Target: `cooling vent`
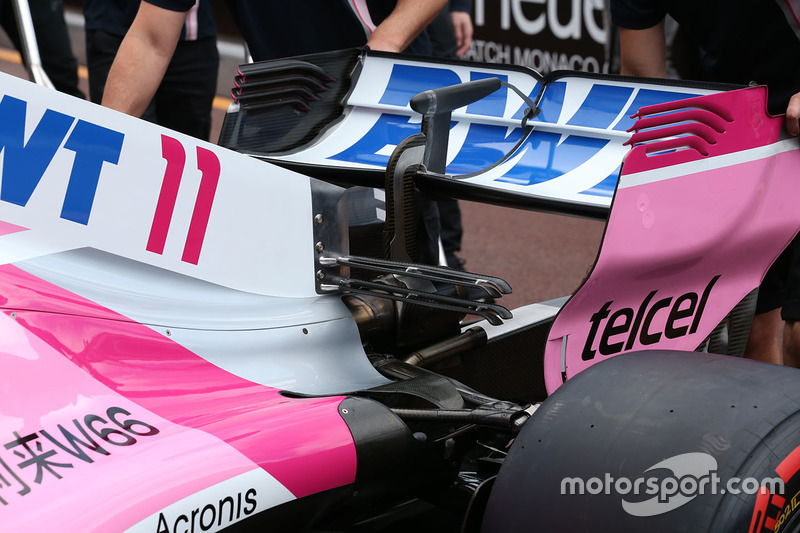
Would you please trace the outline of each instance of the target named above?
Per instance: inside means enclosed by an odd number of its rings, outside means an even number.
[[[240,66],[231,95],[236,105],[226,115],[222,128],[219,144],[225,147],[250,153],[267,155],[290,151],[309,143],[323,131],[326,126],[341,116],[344,108],[342,102],[351,87],[350,75],[361,52],[360,48],[299,57],[290,59],[260,62]]]
[[[643,107],[632,118],[638,119],[628,131],[634,133],[625,144],[634,146],[624,163],[629,171],[641,171],[696,161],[704,158],[719,156],[766,145],[777,140],[780,135],[781,120],[766,115],[766,88],[762,86],[726,91],[710,95]]]
[[[718,144],[719,140],[733,122],[733,116],[722,107],[709,98],[698,99],[683,100],[644,107],[632,117],[638,119],[628,131],[634,133],[625,145],[635,145],[649,157],[670,154],[670,164],[694,160],[711,155],[713,146]]]

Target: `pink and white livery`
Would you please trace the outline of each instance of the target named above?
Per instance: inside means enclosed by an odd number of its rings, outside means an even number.
[[[176,533],[244,530],[295,531],[601,531],[800,531],[800,375],[796,370],[741,360],[749,304],[768,267],[799,231],[800,146],[765,109],[766,87],[736,88],[561,72],[544,77],[524,68],[434,61],[354,50],[241,66],[218,147],[3,74],[0,80],[0,530]],[[608,220],[595,266],[572,297],[508,310],[497,302],[512,289],[500,278],[410,262],[425,240],[417,228],[420,200],[432,194]],[[563,493],[563,478],[636,479],[651,467],[680,483],[695,473],[664,459],[708,454],[718,478],[779,478],[782,483],[746,494],[649,491]]]

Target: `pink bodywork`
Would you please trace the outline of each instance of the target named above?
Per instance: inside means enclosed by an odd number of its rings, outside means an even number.
[[[0,336],[3,340],[0,374],[15,377],[5,381],[2,423],[6,440],[36,435],[28,445],[39,454],[52,452],[38,482],[36,465],[20,466],[33,456],[22,445],[12,446],[0,441],[0,474],[0,505],[14,509],[3,516],[2,530],[23,531],[34,521],[43,530],[62,530],[63,523],[72,524],[80,530],[124,530],[168,505],[210,486],[261,467],[297,498],[354,482],[357,460],[352,436],[338,411],[342,398],[293,399],[282,396],[278,390],[250,382],[218,368],[151,329],[8,265],[0,267],[0,302],[6,311],[0,317]],[[101,417],[93,425],[97,431],[112,429],[110,444],[88,430],[88,435],[110,454],[101,454],[82,447],[90,462],[65,452],[42,435],[43,430],[64,444],[59,425],[86,442],[78,427],[86,429],[86,415]],[[116,419],[124,425],[131,420],[128,432],[110,420],[108,409],[118,408]],[[101,502],[89,494],[107,494]]]
[[[800,180],[796,179],[800,161],[797,139],[781,139],[782,118],[766,115],[766,88],[755,87],[642,108],[630,143],[636,145],[626,157],[599,255],[589,277],[558,314],[548,337],[545,359],[545,374],[548,393],[553,391],[567,379],[607,357],[633,350],[653,348],[693,351],[742,298],[758,286],[768,268],[800,229],[796,198],[800,197]]]

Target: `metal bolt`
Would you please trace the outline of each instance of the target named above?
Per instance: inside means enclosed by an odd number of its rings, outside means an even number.
[[[343,414],[347,414],[350,412],[346,409],[341,409],[341,413]]]
[[[17,314],[14,312],[13,312],[10,314],[11,318],[17,318]]]
[[[325,279],[325,274],[322,270],[318,270],[316,274],[316,278],[319,280],[321,280]]]
[[[318,214],[314,216],[314,223],[318,225],[321,225],[323,222],[323,216],[320,214]]]
[[[168,329],[166,330],[165,331],[166,336],[171,336],[171,330]]]
[[[324,250],[324,246],[322,242],[317,242],[315,245],[315,251],[318,253],[322,253]]]

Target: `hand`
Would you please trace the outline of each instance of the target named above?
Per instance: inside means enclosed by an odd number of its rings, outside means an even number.
[[[800,135],[800,93],[796,93],[792,97],[787,108],[785,120],[786,128],[789,134],[796,136]]]
[[[457,48],[456,55],[459,57],[463,55],[469,50],[473,36],[473,26],[470,13],[459,11],[451,11],[451,20],[457,44]]]

